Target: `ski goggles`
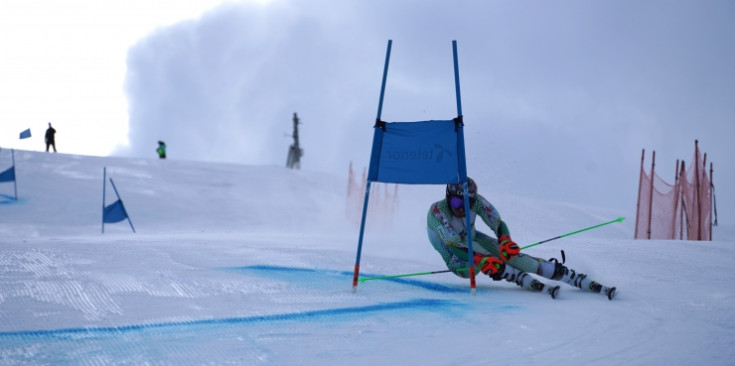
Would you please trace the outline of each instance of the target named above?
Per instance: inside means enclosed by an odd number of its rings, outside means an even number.
[[[457,209],[464,208],[464,198],[456,196],[451,196],[449,199],[449,204],[453,209]],[[475,199],[474,198],[470,198],[470,206],[471,208],[474,204]]]

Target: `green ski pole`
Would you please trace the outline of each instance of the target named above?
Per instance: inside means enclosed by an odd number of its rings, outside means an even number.
[[[600,224],[589,227],[579,230],[565,234],[552,238],[535,243],[523,247],[520,249],[525,249],[542,244],[543,243],[558,239],[576,234],[582,232],[600,227],[606,225],[617,222],[621,222],[625,219],[623,217],[619,217],[619,218]]]
[[[613,223],[617,222],[621,222],[625,219],[622,217],[607,222],[592,226],[545,240],[522,247],[521,249],[525,249],[545,243],[554,240],[569,236],[593,229]],[[383,280],[397,278],[416,276],[436,274],[452,272],[452,270],[445,270],[422,272],[404,274],[384,276],[360,278],[358,282],[363,282],[371,280]],[[468,271],[469,267],[456,270],[459,271]]]
[[[377,277],[372,277],[360,278],[359,281],[360,283],[371,280],[383,280],[396,278],[416,276],[435,274],[442,273],[451,272],[451,270],[442,270],[438,271],[421,272],[404,274],[396,275],[383,276]],[[468,269],[460,269],[463,270],[469,270]]]
[[[388,276],[373,277],[363,278],[359,279],[360,282],[364,282],[370,280],[381,280],[395,278],[415,276],[435,274],[442,273],[452,272],[453,271],[448,269],[444,270],[425,272],[421,272],[405,274]],[[487,259],[483,258],[481,262],[476,266],[476,271],[480,272],[479,270]],[[469,271],[469,267],[456,270],[459,271]]]

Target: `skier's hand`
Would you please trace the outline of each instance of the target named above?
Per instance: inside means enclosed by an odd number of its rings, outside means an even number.
[[[508,261],[520,253],[520,248],[509,236],[505,235],[501,235],[498,240],[500,245],[499,249],[501,257],[504,261]]]
[[[499,259],[492,256],[488,256],[477,253],[473,257],[475,266],[480,266],[480,271],[494,278],[493,276],[499,276],[504,270],[505,264]]]

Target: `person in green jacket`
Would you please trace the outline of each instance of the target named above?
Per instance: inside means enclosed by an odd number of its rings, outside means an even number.
[[[158,147],[156,150],[158,154],[160,159],[166,159],[166,144],[162,141],[159,140],[158,143],[159,146]]]
[[[507,224],[502,220],[499,212],[493,205],[477,192],[477,186],[473,179],[468,178],[468,190],[470,209],[470,229],[473,241],[473,258],[468,258],[467,235],[464,201],[464,192],[462,184],[447,184],[445,198],[432,204],[427,215],[427,232],[429,240],[434,248],[442,257],[448,269],[458,276],[465,278],[469,277],[469,266],[474,266],[495,281],[504,280],[515,283],[523,288],[539,292],[543,291],[556,298],[560,286],[551,286],[543,283],[529,274],[560,281],[587,291],[604,294],[611,301],[615,294],[615,287],[606,287],[584,275],[568,268],[555,259],[545,260],[521,253],[518,245],[512,240]],[[474,229],[477,215],[494,232],[495,238]]]

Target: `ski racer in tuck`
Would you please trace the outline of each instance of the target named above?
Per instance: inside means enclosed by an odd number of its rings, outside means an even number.
[[[556,298],[560,287],[545,284],[529,274],[533,274],[553,280],[557,280],[590,292],[604,294],[610,301],[615,296],[615,287],[606,287],[582,274],[568,268],[555,259],[545,260],[521,253],[518,245],[511,239],[509,230],[505,222],[501,220],[498,210],[483,197],[477,193],[477,186],[473,179],[468,178],[468,190],[470,209],[470,217],[474,256],[470,260],[466,241],[467,233],[465,221],[464,192],[462,184],[447,184],[445,198],[432,204],[427,216],[427,233],[432,246],[442,257],[449,269],[458,276],[465,278],[469,277],[469,265],[480,266],[480,271],[496,281],[506,280],[528,290],[548,293],[552,298]],[[475,230],[475,220],[478,215],[482,220],[494,233],[497,239]]]

